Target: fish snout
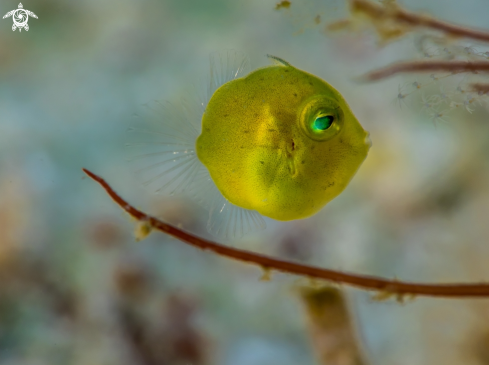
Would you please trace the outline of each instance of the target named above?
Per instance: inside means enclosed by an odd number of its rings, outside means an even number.
[[[372,147],[372,142],[370,137],[370,133],[369,132],[365,132],[367,133],[365,139],[364,138],[364,142],[368,147],[368,148]]]

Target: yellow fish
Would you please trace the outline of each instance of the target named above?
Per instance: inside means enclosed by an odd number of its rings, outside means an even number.
[[[306,218],[316,213],[344,190],[366,157],[371,144],[368,133],[362,127],[339,92],[320,78],[298,69],[278,57],[269,56],[276,63],[250,72],[248,59],[238,52],[228,51],[211,57],[210,75],[205,96],[199,102],[183,101],[179,107],[159,102],[147,106],[152,112],[150,117],[139,118],[139,125],[129,129],[136,136],[128,146],[142,151],[133,154],[133,161],[146,161],[146,165],[137,169],[137,174],[144,175],[145,185],[156,184],[156,191],[165,191],[172,194],[188,191],[209,210],[208,230],[214,235],[237,238],[248,232],[266,227],[262,216],[283,221]]]

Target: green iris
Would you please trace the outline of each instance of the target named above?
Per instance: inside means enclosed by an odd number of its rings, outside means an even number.
[[[334,116],[330,115],[324,115],[326,116],[321,116],[316,118],[312,126],[313,130],[316,131],[324,131],[328,129],[332,124],[334,120]]]

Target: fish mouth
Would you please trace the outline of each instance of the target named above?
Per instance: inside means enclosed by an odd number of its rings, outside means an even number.
[[[364,142],[368,147],[368,148],[372,147],[372,142],[370,137],[370,133],[369,132],[365,132],[367,133],[365,139],[364,138]]]

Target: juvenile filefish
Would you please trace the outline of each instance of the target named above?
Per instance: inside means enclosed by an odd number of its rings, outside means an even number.
[[[139,167],[136,173],[144,176],[144,184],[156,186],[156,192],[164,192],[171,195],[185,191],[198,200],[209,212],[208,230],[215,235],[231,238],[265,227],[263,216],[282,221],[302,219],[313,215],[343,191],[366,157],[371,144],[368,133],[362,127],[339,92],[320,78],[298,69],[278,57],[267,56],[275,62],[271,65],[249,72],[249,62],[246,56],[234,51],[211,55],[210,74],[205,94],[200,101],[185,100],[178,106],[165,102],[156,102],[146,106],[151,113],[137,120],[140,125],[129,129],[134,136],[128,147],[139,152],[133,154],[133,160]]]

